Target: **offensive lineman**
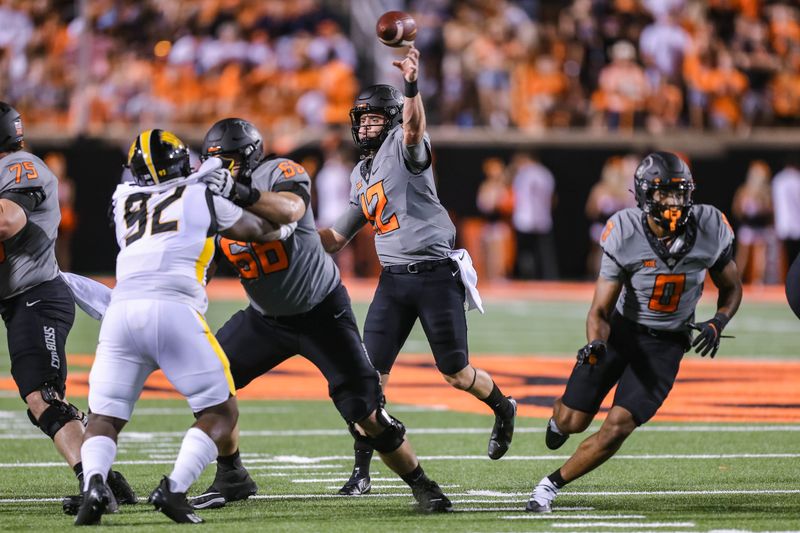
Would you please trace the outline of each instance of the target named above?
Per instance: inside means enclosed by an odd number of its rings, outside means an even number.
[[[488,447],[489,458],[497,460],[505,454],[512,440],[517,402],[503,394],[486,371],[471,366],[468,359],[467,326],[464,308],[465,286],[457,275],[465,267],[452,260],[455,240],[455,228],[437,196],[431,164],[432,159],[422,99],[417,90],[419,51],[411,45],[405,59],[392,63],[402,71],[405,80],[404,99],[392,85],[369,86],[358,96],[350,113],[353,139],[364,155],[351,174],[351,195],[349,207],[332,228],[319,230],[326,251],[333,253],[343,248],[368,221],[375,230],[375,244],[383,271],[364,324],[364,341],[373,363],[381,374],[382,385],[386,387],[391,369],[415,322],[419,318],[429,342],[439,371],[451,386],[468,392],[488,405],[496,416]],[[369,493],[371,486],[369,472],[372,448],[357,440],[354,445],[355,463],[351,477],[339,491],[343,496]]]
[[[614,455],[631,433],[654,416],[673,386],[683,354],[692,346],[703,356],[716,354],[723,329],[736,312],[741,302],[742,288],[736,265],[732,259],[733,233],[723,214],[710,205],[692,205],[694,181],[686,163],[673,153],[656,151],[644,158],[635,171],[635,195],[639,207],[621,210],[609,219],[600,241],[604,253],[593,301],[587,317],[586,333],[589,343],[579,350],[577,363],[570,376],[564,395],[556,401],[546,432],[546,446],[551,449],[558,449],[571,434],[583,432],[594,418],[604,398],[616,383],[617,388],[612,407],[598,432],[585,439],[562,467],[539,481],[525,509],[531,512],[550,512],[552,502],[561,488],[597,467]],[[707,269],[718,290],[717,312],[713,318],[698,324],[693,323],[696,306],[702,293]],[[692,343],[690,329],[699,330]]]
[[[56,177],[39,158],[24,150],[24,135],[22,118],[16,110],[4,102],[0,102],[0,313],[6,326],[12,376],[27,407],[27,413],[32,423],[52,439],[56,448],[73,470],[81,485],[83,478],[80,448],[84,430],[85,414],[66,400],[67,363],[65,349],[66,340],[75,316],[74,301],[71,291],[60,276],[54,249],[60,218]],[[136,496],[121,474],[112,471],[107,478],[118,503],[136,504]],[[71,496],[64,499],[65,510],[80,497]]]
[[[143,131],[132,144],[127,161],[135,181],[119,185],[113,197],[115,231],[120,250],[117,260],[116,284],[102,322],[96,356],[90,375],[89,405],[91,413],[81,449],[85,470],[84,494],[75,525],[97,525],[110,500],[105,484],[105,475],[115,460],[117,436],[129,419],[147,377],[159,367],[188,402],[197,420],[185,435],[173,470],[152,493],[148,501],[177,523],[202,523],[186,499],[186,491],[217,454],[218,443],[232,432],[239,415],[227,357],[210,331],[203,316],[208,305],[205,289],[206,268],[213,258],[215,234],[262,242],[279,237],[279,229],[211,192],[199,178],[203,173],[226,174],[219,164],[209,163],[191,177],[188,148],[172,133],[157,129]]]
[[[220,238],[218,245],[224,257],[237,271],[251,304],[230,318],[217,334],[220,343],[229,357],[234,384],[238,390],[295,354],[301,354],[319,368],[328,381],[329,395],[357,441],[366,443],[380,453],[384,462],[409,485],[421,512],[446,512],[452,510],[451,503],[436,483],[425,474],[405,434],[405,426],[382,408],[380,380],[365,351],[346,290],[333,260],[322,248],[310,207],[310,178],[302,166],[288,159],[264,156],[262,137],[250,122],[230,117],[218,122],[207,132],[203,145],[203,158],[220,158],[234,178],[219,180],[214,175],[205,178],[211,190],[275,224],[297,226],[287,238],[262,244]],[[238,427],[224,446],[220,446],[215,480],[203,494],[193,499],[195,508],[221,507],[225,502],[246,498],[258,489],[238,457]]]

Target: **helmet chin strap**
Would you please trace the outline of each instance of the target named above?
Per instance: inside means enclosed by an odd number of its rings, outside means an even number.
[[[682,213],[682,209],[669,207],[662,210],[661,217],[663,221],[669,224],[668,230],[671,232],[675,232],[677,229],[677,224],[681,217]]]

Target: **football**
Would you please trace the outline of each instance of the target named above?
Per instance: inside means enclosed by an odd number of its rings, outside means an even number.
[[[390,11],[383,14],[378,20],[376,27],[376,33],[379,40],[384,44],[391,47],[398,47],[411,45],[415,39],[417,30],[417,25],[413,18],[407,13],[400,11]]]

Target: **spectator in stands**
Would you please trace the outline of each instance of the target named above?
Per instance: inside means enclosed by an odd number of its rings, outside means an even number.
[[[636,62],[636,51],[633,45],[626,41],[620,41],[613,45],[610,52],[612,60],[610,64],[603,68],[600,74],[599,88],[592,97],[592,105],[596,114],[595,124],[611,130],[624,129],[629,130],[643,125],[646,100],[649,94],[649,90],[643,69]]]
[[[667,11],[656,16],[656,20],[642,31],[639,42],[639,46],[642,62],[645,66],[645,72],[651,87],[656,88],[661,84],[663,78],[672,83],[679,83],[681,78],[683,58],[690,45],[691,38],[687,32],[681,27],[672,11]]]
[[[523,279],[538,279],[553,280],[558,278],[558,270],[553,233],[553,225],[552,210],[556,204],[555,180],[551,172],[531,154],[526,152],[520,152],[514,155],[511,166],[513,177],[512,185],[514,201],[512,221],[517,243],[516,275]]]
[[[635,205],[635,200],[630,191],[631,174],[626,163],[626,158],[619,156],[613,156],[607,160],[603,167],[600,179],[591,189],[585,207],[585,212],[590,224],[589,232],[591,245],[587,260],[587,275],[589,279],[596,279],[599,271],[602,250],[599,245],[601,235],[608,219],[615,213],[621,209]],[[638,161],[635,156],[627,156],[634,159],[634,166]]]
[[[509,273],[513,264],[513,240],[509,222],[514,206],[514,196],[509,181],[505,163],[499,158],[493,157],[486,159],[483,163],[484,180],[479,187],[477,197],[477,206],[485,218],[481,239],[482,252],[481,261],[485,268],[486,277],[490,280],[505,279]]]
[[[791,263],[800,251],[800,157],[795,153],[786,159],[785,167],[774,176],[772,184],[772,194],[775,222],[775,228],[777,236],[782,242],[784,255],[784,264]]]
[[[738,225],[736,234],[737,240],[736,263],[744,281],[759,285],[763,283],[767,260],[767,247],[772,229],[772,199],[770,185],[771,172],[769,167],[764,161],[756,160],[751,163],[744,183],[736,191],[733,201],[732,212]]]
[[[551,115],[556,109],[568,87],[568,78],[560,69],[557,61],[551,54],[540,54],[533,64],[521,64],[517,66],[513,74],[512,103],[511,107],[513,122],[522,129],[537,131],[543,130],[550,125]]]
[[[709,97],[709,123],[715,130],[731,130],[741,125],[742,98],[748,86],[747,78],[735,67],[731,54],[724,49],[717,52],[715,64],[702,75],[702,84]]]
[[[772,106],[778,125],[800,126],[800,46],[789,53],[778,73],[772,80],[770,84],[771,90]]]

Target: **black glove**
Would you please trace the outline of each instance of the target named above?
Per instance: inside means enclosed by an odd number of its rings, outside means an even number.
[[[698,331],[698,333],[692,343],[692,348],[703,357],[709,354],[712,359],[717,352],[720,344],[721,334],[729,319],[724,313],[717,313],[713,318],[707,321],[696,324],[689,323],[689,327]]]
[[[603,358],[604,358],[607,352],[607,345],[605,341],[599,340],[594,340],[578,350],[577,359],[577,365],[579,366],[584,364],[595,365]]]

